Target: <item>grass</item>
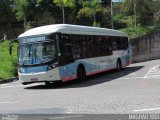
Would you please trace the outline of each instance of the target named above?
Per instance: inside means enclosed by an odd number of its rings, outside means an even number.
[[[14,77],[16,72],[17,64],[17,45],[15,42],[13,45],[12,55],[9,54],[9,43],[10,41],[5,40],[7,41],[3,42],[1,40],[0,45],[0,79],[7,79],[11,77]]]

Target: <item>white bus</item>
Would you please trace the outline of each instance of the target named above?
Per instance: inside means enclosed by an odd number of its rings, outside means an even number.
[[[23,85],[38,82],[44,82],[48,84],[58,80],[63,82],[77,79],[81,81],[85,79],[85,77],[91,75],[110,70],[115,69],[119,70],[124,67],[128,66],[131,62],[131,47],[129,43],[128,37],[125,33],[118,31],[104,28],[90,27],[76,25],[62,24],[56,24],[54,25],[50,25],[34,28],[25,32],[18,37],[19,44],[18,51],[18,71],[19,79]]]

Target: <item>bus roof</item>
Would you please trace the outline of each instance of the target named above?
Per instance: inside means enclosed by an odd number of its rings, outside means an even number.
[[[42,35],[56,33],[58,32],[66,34],[75,34],[92,35],[96,35],[113,36],[122,36],[127,37],[129,36],[125,33],[115,30],[104,28],[93,27],[83,26],[78,25],[62,24],[54,24],[52,25],[48,25],[34,28],[27,31],[20,35],[18,36],[20,37],[24,37],[38,35]]]

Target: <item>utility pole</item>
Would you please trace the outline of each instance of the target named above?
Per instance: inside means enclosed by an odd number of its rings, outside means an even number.
[[[113,18],[113,4],[112,0],[111,1],[111,23],[112,29],[114,29]]]
[[[136,30],[137,22],[136,15],[137,17],[136,12],[136,0],[134,0],[134,26]]]
[[[24,14],[23,18],[24,22],[24,28],[26,32],[27,28],[27,5],[24,5],[24,12],[23,10]]]

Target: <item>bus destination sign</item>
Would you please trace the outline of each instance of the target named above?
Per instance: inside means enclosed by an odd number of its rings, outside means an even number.
[[[45,41],[46,39],[46,37],[44,36],[39,36],[35,37],[30,37],[20,38],[19,42],[22,44],[27,43],[31,43],[36,42]]]

